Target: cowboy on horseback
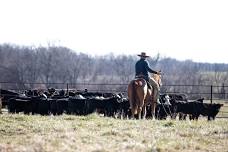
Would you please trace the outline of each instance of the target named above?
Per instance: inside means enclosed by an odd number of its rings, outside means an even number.
[[[149,76],[149,73],[152,73],[160,75],[161,73],[157,71],[155,71],[151,69],[149,64],[147,60],[145,59],[149,57],[145,52],[141,52],[141,54],[137,55],[141,58],[136,62],[135,67],[136,74],[135,77],[138,78],[140,77],[143,78],[153,87],[154,91],[153,94],[154,92],[153,100],[157,102],[158,103],[160,103],[159,98],[159,93],[160,89],[159,85],[154,79],[154,78]]]

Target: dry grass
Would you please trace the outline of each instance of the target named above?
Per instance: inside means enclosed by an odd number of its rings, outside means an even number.
[[[227,101],[225,102],[216,102],[219,103],[223,104],[223,105],[220,110],[220,111],[217,116],[220,117],[224,117],[228,118],[228,102]]]
[[[228,119],[217,119],[214,121],[209,122],[204,119],[198,121],[180,121],[168,120],[164,121],[152,120],[123,120],[101,117],[95,114],[87,116],[71,116],[67,115],[57,116],[36,116],[14,115],[4,114],[0,116],[0,152],[9,152],[13,151],[24,152],[37,152],[42,151],[46,152],[65,151],[88,151],[93,152],[130,151],[136,152],[143,151],[147,152],[156,151],[218,151],[228,151],[227,147],[228,143]]]

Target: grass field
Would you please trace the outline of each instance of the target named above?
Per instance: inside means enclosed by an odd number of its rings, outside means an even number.
[[[9,152],[14,151],[23,152],[53,152],[57,151],[104,152],[118,152],[122,151],[131,152],[174,151],[172,152],[193,151],[211,151],[218,152],[228,151],[228,119],[217,119],[214,121],[206,121],[206,118],[202,118],[198,121],[188,121],[166,120],[162,121],[156,120],[124,120],[104,117],[94,114],[87,116],[73,116],[69,115],[55,116],[41,116],[37,115],[33,116],[28,116],[21,114],[16,114],[12,115],[8,114],[2,114],[0,117],[0,152]]]
[[[217,117],[224,117],[228,118],[228,104],[224,104],[221,108],[219,113],[218,113]]]

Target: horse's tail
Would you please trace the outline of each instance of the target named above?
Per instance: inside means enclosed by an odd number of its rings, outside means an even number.
[[[138,86],[137,81],[133,80],[132,87],[132,96],[133,102],[134,100],[132,107],[133,105],[134,113],[135,114],[137,114],[138,105],[137,102],[138,102],[137,97],[137,91],[136,93],[137,86],[137,84]]]
[[[136,108],[137,104],[136,101],[137,103],[136,96],[136,89],[135,91],[136,87],[135,84],[135,80],[132,80],[128,86],[128,95],[130,104],[130,108],[133,115],[137,113],[137,109],[136,111],[137,107]]]
[[[132,103],[134,103],[133,108],[134,106],[134,114],[137,114],[138,113],[138,109],[140,104],[140,99],[137,89],[138,89],[143,86],[143,81],[142,83],[141,79],[135,79],[137,80],[133,80],[132,89],[133,98],[134,102]]]
[[[132,114],[137,114],[140,102],[139,99],[140,99],[138,95],[138,91],[137,90],[138,88],[143,86],[143,82],[141,80],[135,79],[136,80],[132,80],[129,85],[128,88],[128,94],[130,102],[130,108],[132,112]]]

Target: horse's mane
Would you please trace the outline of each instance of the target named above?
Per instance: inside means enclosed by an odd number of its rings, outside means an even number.
[[[159,85],[160,87],[162,84],[161,79],[161,75],[157,74],[153,74],[150,76],[154,78],[154,79]]]

